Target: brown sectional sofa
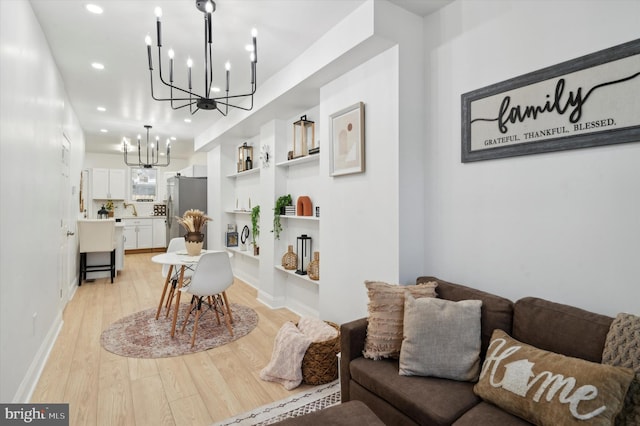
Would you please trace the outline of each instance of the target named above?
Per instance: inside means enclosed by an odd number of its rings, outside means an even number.
[[[341,325],[341,389],[343,402],[354,400],[362,401],[387,425],[454,425],[459,426],[502,425],[500,426],[531,424],[500,409],[494,405],[483,401],[473,393],[474,383],[456,381],[430,377],[402,376],[398,374],[398,360],[387,359],[375,361],[362,356],[366,335],[367,319],[363,318]],[[465,286],[448,282],[432,277],[418,277],[417,283],[438,281],[438,297],[452,301],[469,300],[482,300],[481,321],[481,357],[483,361],[494,329],[502,329],[516,339],[542,349],[595,362],[601,362],[604,345],[613,318],[593,313],[574,307],[531,297],[524,298],[514,303],[505,298]]]

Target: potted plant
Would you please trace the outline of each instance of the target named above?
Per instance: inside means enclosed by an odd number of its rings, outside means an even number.
[[[260,215],[260,206],[258,205],[252,208],[251,212],[252,234],[254,249],[254,255],[259,255],[259,247],[257,242],[260,231],[259,223]]]
[[[289,206],[292,205],[292,198],[290,194],[288,194],[279,197],[276,202],[274,208],[273,228],[272,232],[274,232],[276,239],[279,239],[279,236],[282,229],[280,218],[281,215],[284,214],[284,210],[285,206]]]
[[[186,248],[189,255],[194,256],[199,255],[203,245],[204,237],[203,228],[211,218],[207,216],[201,211],[197,209],[191,209],[184,212],[183,217],[176,217],[177,222],[183,226],[187,232],[184,237],[185,238]]]
[[[108,212],[108,216],[110,217],[114,217],[114,204],[112,200],[107,200],[105,207]]]

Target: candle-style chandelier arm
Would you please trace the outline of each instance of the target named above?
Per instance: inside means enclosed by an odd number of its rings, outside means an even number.
[[[156,42],[158,57],[158,74],[160,82],[169,89],[169,98],[158,96],[154,91],[153,70],[154,72],[151,50],[151,36],[146,37],[148,64],[150,75],[151,95],[154,100],[170,102],[172,109],[177,110],[188,106],[191,114],[195,114],[200,109],[212,110],[216,109],[225,117],[230,107],[247,111],[253,108],[253,97],[257,89],[257,35],[255,30],[252,31],[252,52],[250,61],[251,73],[251,90],[246,94],[229,95],[230,87],[230,66],[228,62],[225,66],[226,70],[226,86],[224,95],[215,97],[210,96],[213,86],[213,64],[212,13],[216,8],[214,0],[196,0],[196,7],[204,13],[204,86],[205,92],[204,96],[194,93],[191,75],[192,62],[190,58],[187,63],[188,71],[188,90],[174,84],[173,72],[174,54],[172,49],[169,50],[169,82],[166,81],[162,68],[162,60],[161,9],[156,8]],[[234,105],[231,100],[239,100],[249,97],[249,106]],[[175,97],[174,89],[184,95]],[[225,107],[220,108],[218,104]]]

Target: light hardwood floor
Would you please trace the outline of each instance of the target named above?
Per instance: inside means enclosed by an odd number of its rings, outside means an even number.
[[[125,268],[112,285],[107,278],[81,285],[65,310],[63,328],[54,346],[32,398],[32,402],[54,403],[61,402],[70,403],[70,425],[207,425],[307,389],[307,384],[288,392],[279,384],[261,381],[258,373],[269,362],[275,336],[282,324],[288,320],[298,321],[297,315],[285,309],[272,310],[257,301],[255,289],[237,280],[227,292],[230,303],[239,303],[253,308],[259,315],[259,324],[250,334],[222,347],[185,356],[154,359],[125,358],[104,350],[100,343],[101,332],[113,322],[126,315],[152,307],[157,307],[162,289],[161,266],[151,262],[152,254],[130,254],[125,257]]]

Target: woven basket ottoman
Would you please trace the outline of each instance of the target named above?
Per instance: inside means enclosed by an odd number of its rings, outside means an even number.
[[[287,419],[280,421],[272,425],[287,426],[299,425],[312,426],[316,425],[321,426],[340,426],[353,425],[362,426],[366,425],[371,426],[383,426],[385,425],[363,402],[354,400],[336,405],[301,416]]]
[[[311,385],[319,385],[328,383],[338,378],[338,368],[337,355],[340,351],[340,329],[338,325],[328,321],[324,321],[329,325],[337,330],[337,337],[321,342],[317,342],[311,343],[304,356],[302,363],[302,369],[303,383]]]

